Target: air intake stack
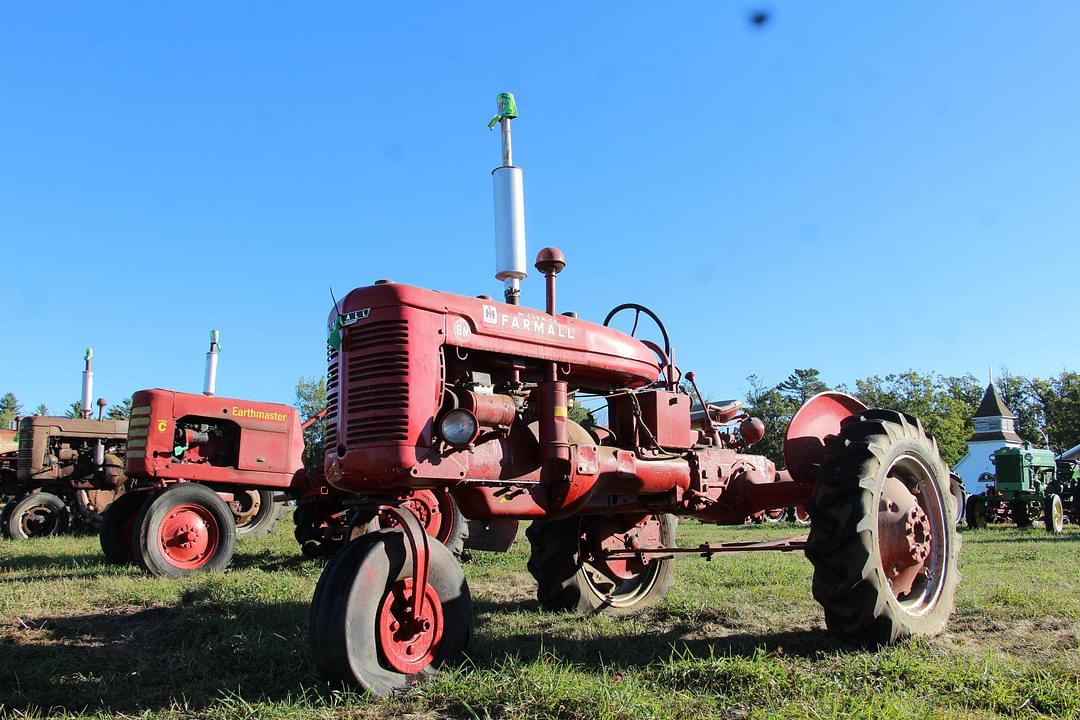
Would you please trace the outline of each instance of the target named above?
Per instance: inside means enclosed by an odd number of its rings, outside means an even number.
[[[520,281],[526,277],[526,248],[523,185],[523,170],[513,165],[510,121],[518,116],[515,97],[510,93],[500,93],[497,97],[497,113],[489,123],[489,130],[498,124],[501,132],[502,164],[492,171],[494,194],[494,209],[496,252],[496,279],[505,282],[504,295],[507,303],[518,305],[520,298]]]
[[[85,364],[82,376],[82,394],[80,408],[82,418],[91,418],[92,414],[93,374],[92,366],[93,352],[92,348],[87,348],[84,357]]]
[[[212,396],[216,393],[216,380],[218,365],[218,357],[220,349],[219,340],[219,332],[216,330],[212,330],[209,350],[206,355],[206,359],[204,379],[204,386],[203,395]]]

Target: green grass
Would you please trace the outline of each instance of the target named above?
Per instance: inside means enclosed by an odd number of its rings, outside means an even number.
[[[820,609],[810,595],[811,566],[800,554],[752,554],[680,559],[675,587],[661,605],[639,616],[616,619],[539,612],[533,599],[534,586],[526,570],[527,542],[504,555],[477,553],[465,567],[477,610],[477,641],[469,662],[390,700],[377,700],[326,686],[314,672],[306,641],[307,605],[323,564],[299,557],[287,518],[269,539],[241,542],[232,568],[225,573],[169,581],[103,565],[95,536],[0,543],[0,715],[90,714],[157,717],[484,718],[927,718],[1080,718],[1080,528],[1053,539],[1040,530],[996,528],[965,534],[957,612],[946,634],[873,652],[852,649],[824,633]],[[789,527],[717,528],[686,521],[680,525],[680,542],[786,536],[800,530]]]

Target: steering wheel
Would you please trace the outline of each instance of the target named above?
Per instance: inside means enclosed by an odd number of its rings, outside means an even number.
[[[635,303],[625,303],[615,307],[608,313],[603,322],[604,327],[608,327],[615,316],[624,311],[634,310],[634,321],[629,335],[634,338],[637,329],[641,314],[646,314],[654,323],[659,330],[663,339],[663,347],[659,348],[655,343],[645,340],[641,341],[655,353],[661,361],[661,365],[666,377],[668,389],[673,389],[673,363],[671,343],[665,326],[658,316],[650,309],[643,305]]]

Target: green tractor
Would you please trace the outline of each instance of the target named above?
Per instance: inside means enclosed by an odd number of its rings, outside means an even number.
[[[969,497],[965,514],[970,528],[983,528],[991,520],[1002,521],[1011,519],[1019,527],[1030,527],[1041,511],[1046,531],[1055,534],[1062,532],[1066,520],[1072,523],[1080,522],[1080,473],[1074,461],[1057,461],[1052,451],[1025,444],[1021,447],[1001,447],[990,456],[995,468],[995,475],[986,474],[981,480],[989,483],[986,492]]]

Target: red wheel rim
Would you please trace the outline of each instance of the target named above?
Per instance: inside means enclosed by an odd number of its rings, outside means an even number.
[[[912,614],[926,613],[935,604],[940,593],[948,559],[948,535],[945,523],[948,515],[944,509],[944,499],[933,480],[930,470],[919,458],[905,454],[894,460],[887,473],[878,500],[878,529],[881,566],[895,598]]]
[[[196,569],[206,564],[213,556],[220,542],[220,535],[217,521],[208,509],[200,505],[188,503],[176,506],[169,511],[159,525],[158,536],[159,546],[165,558],[174,566],[183,569]]]
[[[415,515],[428,535],[446,544],[452,534],[455,515],[450,495],[444,491],[418,490],[410,494],[403,504]],[[391,515],[383,514],[380,518],[380,525],[384,528],[398,527],[399,523]]]
[[[377,622],[380,651],[386,662],[396,671],[408,675],[417,673],[433,663],[443,631],[443,618],[440,600],[432,585],[426,584],[423,608],[420,619],[413,618],[411,604],[413,578],[408,578],[395,583],[383,598],[378,613]]]

